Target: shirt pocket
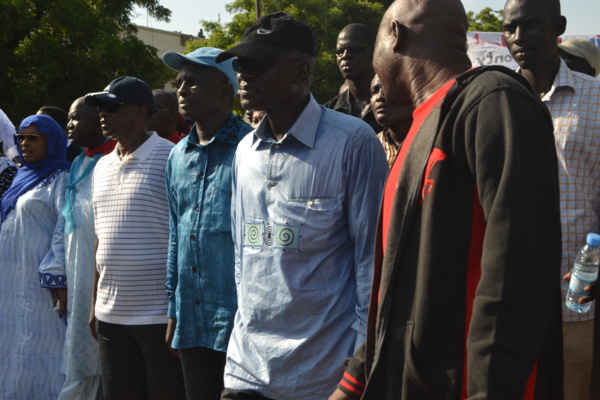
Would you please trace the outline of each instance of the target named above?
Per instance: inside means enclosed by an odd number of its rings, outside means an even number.
[[[217,185],[213,185],[208,191],[207,196],[210,196],[210,202],[211,206],[210,211],[210,231],[216,233],[231,232],[231,200],[232,194],[231,187],[224,187]]]
[[[282,216],[286,223],[293,226],[298,226],[299,245],[299,250],[304,251],[318,251],[324,248],[331,248],[339,238],[338,231],[341,227],[345,225],[343,205],[336,198],[316,197],[314,198],[297,198],[291,199],[287,202],[286,207]]]

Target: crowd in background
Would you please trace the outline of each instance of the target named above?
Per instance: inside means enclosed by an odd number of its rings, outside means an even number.
[[[166,51],[162,61],[177,74],[171,93],[131,76],[117,77],[103,91],[81,94],[68,111],[45,105],[15,126],[0,109],[0,399],[328,399],[496,399],[577,400],[600,399],[600,329],[593,313],[579,314],[563,306],[573,262],[588,232],[600,232],[600,50],[590,41],[578,39],[556,44],[567,24],[558,0],[507,0],[504,11],[504,41],[520,69],[513,71],[498,66],[472,68],[466,52],[466,16],[459,0],[396,0],[384,14],[378,33],[358,22],[341,29],[333,52],[345,84],[321,106],[310,93],[316,43],[310,27],[284,12],[265,15],[249,26],[240,42],[230,49],[200,48],[188,54]],[[594,284],[586,286],[581,303],[595,299]],[[233,112],[236,97],[246,113],[241,117]]]

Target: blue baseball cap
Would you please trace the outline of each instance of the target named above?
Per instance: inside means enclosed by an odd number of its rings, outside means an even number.
[[[203,47],[185,55],[172,51],[165,52],[162,58],[164,64],[173,69],[179,71],[183,62],[187,62],[202,66],[214,68],[223,73],[232,85],[235,95],[238,89],[237,80],[237,74],[232,67],[232,59],[227,62],[218,63],[215,61],[217,56],[223,52],[223,50],[210,47]]]

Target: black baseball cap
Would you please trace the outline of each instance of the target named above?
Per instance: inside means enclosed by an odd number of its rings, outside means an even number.
[[[146,105],[151,113],[155,112],[154,96],[150,87],[147,83],[140,79],[129,76],[124,76],[115,79],[105,88],[103,92],[90,93],[85,96],[85,104],[89,106],[97,106],[108,103],[130,103],[138,105]]]
[[[277,12],[260,17],[250,28],[245,31],[241,42],[237,45],[223,52],[216,57],[216,62],[221,62],[233,57],[248,59],[267,59],[289,50],[298,50],[311,55],[315,56],[315,41],[314,36],[310,27],[302,22],[283,12]]]

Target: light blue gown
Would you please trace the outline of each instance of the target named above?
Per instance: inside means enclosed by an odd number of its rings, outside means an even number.
[[[64,354],[67,376],[67,382],[63,388],[59,399],[95,399],[98,388],[101,382],[100,377],[101,373],[97,342],[91,334],[88,322],[92,305],[92,292],[94,280],[94,254],[95,236],[91,190],[93,167],[89,164],[94,160],[83,153],[71,164],[70,179],[76,181],[83,173],[88,172],[75,186],[75,193],[72,211],[73,223],[73,231],[65,234],[65,246],[68,292],[67,313],[68,323],[64,350]],[[99,158],[101,154],[94,156]],[[89,166],[91,170],[86,171]]]
[[[59,318],[58,311],[53,311],[53,300],[50,289],[40,287],[40,272],[64,277],[64,219],[61,214],[68,172],[60,171],[45,179],[33,189],[20,196],[14,210],[10,212],[0,229],[0,400],[25,399],[48,400],[57,398],[65,378],[61,371],[62,351],[66,326],[66,318]]]

